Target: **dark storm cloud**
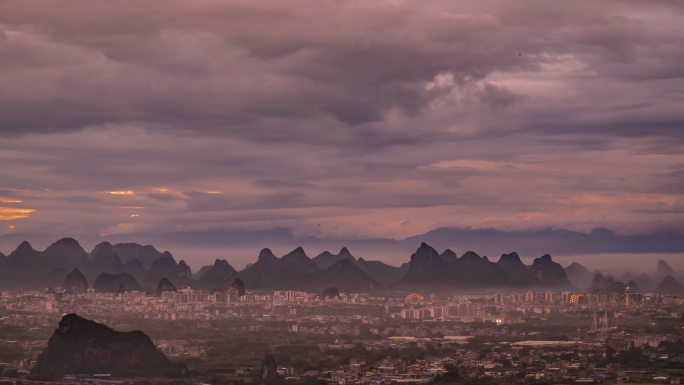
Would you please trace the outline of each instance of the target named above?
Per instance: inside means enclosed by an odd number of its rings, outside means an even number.
[[[463,101],[451,105],[448,121],[476,119],[487,128],[492,124],[477,118],[482,109],[513,104],[518,94],[501,84],[481,83],[482,91],[471,87],[494,73],[536,72],[548,65],[578,60],[584,73],[598,73],[606,83],[579,87],[605,87],[601,93],[616,93],[628,86],[642,105],[620,112],[621,107],[630,107],[631,96],[612,101],[590,100],[602,114],[583,121],[574,115],[588,104],[573,98],[573,105],[557,106],[550,115],[544,104],[521,106],[524,116],[512,116],[507,128],[542,127],[547,130],[581,129],[606,131],[610,134],[672,135],[683,119],[674,102],[664,104],[658,96],[668,88],[681,100],[681,89],[656,82],[667,80],[681,82],[681,30],[669,25],[657,26],[638,12],[682,14],[682,7],[667,3],[652,3],[647,7],[627,2],[580,3],[569,6],[556,3],[464,2],[429,2],[418,7],[409,3],[265,2],[258,7],[246,2],[120,2],[115,5],[88,1],[67,1],[62,9],[26,0],[0,4],[2,29],[0,53],[4,58],[2,66],[0,128],[4,134],[72,130],[102,124],[142,122],[168,129],[212,130],[238,138],[322,142],[407,143],[444,138],[447,122],[436,119],[425,109],[454,89],[469,91],[483,103]],[[389,113],[423,118],[419,135],[401,122],[388,122]],[[449,74],[451,81],[429,89],[425,86],[441,74]]]

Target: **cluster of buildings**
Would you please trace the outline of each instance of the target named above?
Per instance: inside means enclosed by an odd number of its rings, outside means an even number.
[[[450,376],[451,381],[455,379],[476,381],[488,378],[499,383],[558,383],[563,384],[574,383],[637,382],[679,384],[682,379],[682,370],[675,371],[626,368],[616,363],[600,364],[607,357],[604,345],[598,342],[564,341],[544,341],[530,340],[512,343],[508,342],[490,344],[486,349],[478,351],[466,349],[458,349],[447,357],[411,360],[394,357],[387,357],[377,362],[369,363],[360,360],[352,359],[349,364],[330,370],[307,369],[297,374],[291,367],[278,367],[278,371],[289,380],[295,382],[300,381],[302,377],[315,377],[330,384],[347,385],[370,384],[421,384],[433,382],[438,376]],[[655,360],[667,361],[669,357],[656,354]]]
[[[0,291],[0,307],[8,310],[57,314],[73,312],[86,315],[105,315],[113,313],[124,313],[129,316],[151,319],[191,319],[204,320],[243,317],[295,317],[321,315],[348,315],[352,312],[359,316],[381,316],[385,318],[399,318],[411,320],[450,320],[470,322],[518,323],[522,317],[531,314],[543,315],[572,313],[589,309],[598,310],[648,309],[666,305],[680,305],[684,302],[683,298],[626,293],[599,293],[593,294],[545,291],[530,291],[515,293],[469,294],[437,297],[434,293],[427,297],[420,293],[410,293],[404,297],[393,295],[343,294],[333,298],[322,298],[318,295],[299,291],[249,292],[239,296],[238,289],[210,292],[188,288],[177,291],[162,292],[161,296],[152,296],[142,292],[108,293],[98,293],[91,289],[81,294],[48,292]]]
[[[684,303],[681,298],[651,295],[557,292],[551,291],[445,295],[413,293],[379,295],[359,294],[344,294],[330,298],[298,291],[249,292],[241,295],[235,288],[221,292],[211,292],[189,289],[165,292],[158,296],[137,292],[112,294],[90,291],[80,294],[54,292],[0,291],[0,326],[17,326],[28,332],[52,330],[62,314],[73,312],[101,321],[123,317],[165,321],[190,320],[198,324],[242,319],[250,322],[234,323],[237,333],[267,333],[314,336],[320,341],[318,348],[322,354],[352,353],[361,346],[366,351],[386,352],[407,349],[450,351],[445,357],[420,360],[397,357],[387,357],[378,362],[366,362],[361,358],[352,358],[347,366],[300,370],[286,366],[277,367],[279,375],[292,381],[314,378],[338,385],[409,383],[419,384],[434,381],[437,376],[457,376],[462,379],[489,379],[506,382],[586,383],[604,381],[653,381],[677,383],[683,370],[666,372],[628,368],[612,363],[600,365],[608,351],[619,354],[634,348],[650,347],[652,362],[674,359],[658,353],[662,342],[682,339]],[[0,376],[4,365],[27,373],[46,344],[46,338],[0,339],[3,346],[15,346],[24,353],[20,361],[0,363]],[[156,341],[158,349],[170,357],[204,359],[210,353],[202,340],[167,339]],[[664,332],[654,327],[628,332],[618,326],[638,319],[674,323],[676,328]],[[572,326],[565,339],[549,339],[549,334],[540,331],[554,320],[562,320]],[[248,376],[254,373],[253,368],[242,368],[236,375]],[[483,342],[485,347],[473,348],[473,341]]]

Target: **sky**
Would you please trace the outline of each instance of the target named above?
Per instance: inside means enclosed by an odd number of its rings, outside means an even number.
[[[312,0],[216,1],[64,0],[57,3],[29,0],[0,1],[0,250],[7,254],[20,238],[44,243],[67,235],[93,242],[110,237],[137,241],[167,234],[167,239],[192,239],[193,234],[261,234],[258,244],[268,244],[270,232],[284,230],[293,237],[357,240],[372,238],[398,240],[440,228],[495,229],[510,232],[564,229],[585,233],[601,227],[626,236],[669,231],[673,239],[684,234],[684,27],[684,3],[677,1],[370,1]]]

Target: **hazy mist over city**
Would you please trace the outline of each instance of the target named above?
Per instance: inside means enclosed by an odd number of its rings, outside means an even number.
[[[684,384],[684,2],[671,0],[541,1],[477,0],[300,0],[5,0],[0,2],[0,385],[413,385]]]

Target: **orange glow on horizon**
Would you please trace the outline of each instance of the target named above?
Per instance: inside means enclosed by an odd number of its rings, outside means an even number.
[[[35,212],[36,210],[32,209],[20,208],[6,207],[0,206],[0,220],[4,221],[20,219],[24,219],[28,218],[30,214]]]
[[[0,197],[0,203],[6,203],[4,204],[15,203],[23,203],[23,201],[21,200],[9,198],[6,198]]]
[[[113,191],[106,191],[105,193],[109,194],[110,195],[134,195],[134,191],[130,190],[117,190]]]

